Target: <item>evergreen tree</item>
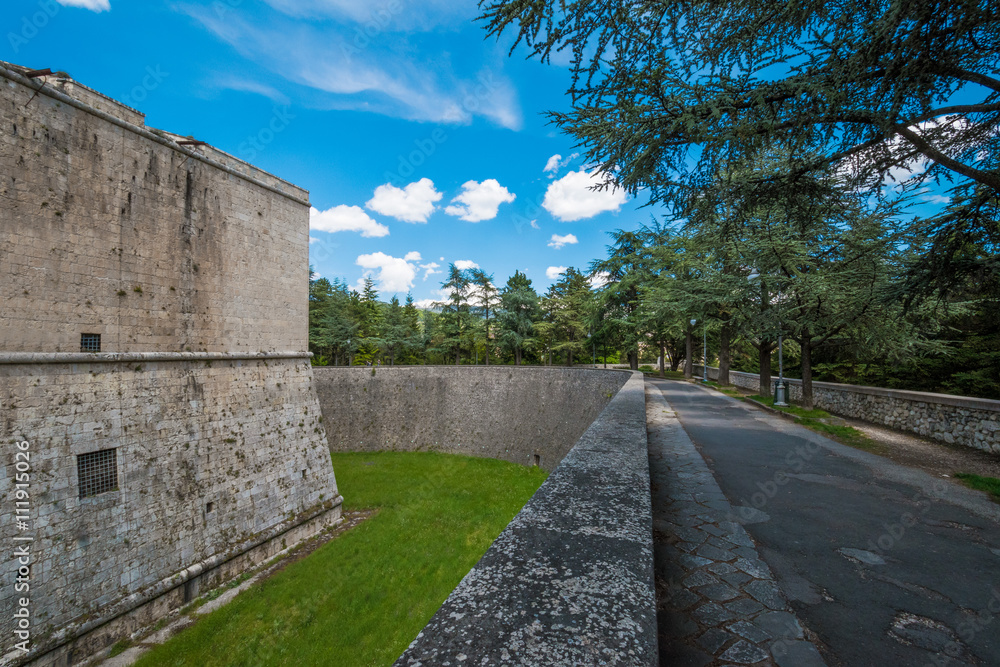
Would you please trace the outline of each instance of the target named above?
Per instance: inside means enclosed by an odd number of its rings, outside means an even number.
[[[534,323],[539,317],[539,297],[532,285],[532,281],[523,273],[517,271],[510,277],[500,293],[500,309],[496,312],[497,325],[499,330],[498,339],[501,346],[513,354],[515,365],[521,365],[524,353],[533,343]]]

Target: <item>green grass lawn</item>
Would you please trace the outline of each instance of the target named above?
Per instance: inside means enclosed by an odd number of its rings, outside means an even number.
[[[232,603],[204,617],[163,645],[144,655],[137,665],[144,667],[182,665],[200,666],[313,665],[390,665],[406,648],[454,588],[547,477],[544,471],[495,460],[433,453],[334,453],[333,463],[345,509],[379,508],[374,516],[238,596]]]
[[[1000,502],[1000,479],[968,473],[956,473],[955,477],[959,479],[964,484],[970,488],[989,493],[994,501]]]

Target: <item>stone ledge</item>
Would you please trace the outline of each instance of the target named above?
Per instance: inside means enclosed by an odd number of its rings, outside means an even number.
[[[656,665],[658,660],[651,509],[643,374],[635,372],[474,568],[466,576],[395,664],[399,667],[439,664]]]
[[[162,362],[256,360],[279,359],[300,359],[309,360],[313,355],[309,352],[301,352],[283,351],[281,352],[235,353],[188,352],[174,352],[86,353],[47,353],[25,352],[0,352],[0,364],[10,365],[17,364],[79,364],[83,363]]]

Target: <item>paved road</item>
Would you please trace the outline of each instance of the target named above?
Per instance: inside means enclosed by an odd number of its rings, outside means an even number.
[[[1000,665],[1000,507],[979,494],[941,479],[835,443],[799,426],[703,388],[682,382],[650,380],[677,414],[682,425],[707,462],[734,511],[734,519],[745,527],[807,632],[813,632],[830,665]]]

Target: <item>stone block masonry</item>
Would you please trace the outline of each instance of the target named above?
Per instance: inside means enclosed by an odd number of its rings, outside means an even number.
[[[0,589],[0,665],[77,664],[214,586],[339,520],[340,502],[307,351],[308,291],[308,193],[205,145],[193,150],[177,144],[175,136],[142,127],[142,115],[66,78],[25,79],[24,69],[0,63],[0,293],[4,306],[0,329],[0,439],[5,444],[0,483],[3,585]],[[12,499],[19,469],[15,443],[27,443],[30,456],[27,516],[16,515]],[[15,537],[30,538],[29,592],[25,595],[12,586],[19,564],[12,556]],[[16,646],[21,596],[28,597],[30,636],[27,653]],[[83,350],[99,336],[99,353]]]
[[[333,451],[426,450],[495,458],[525,465],[538,465],[549,471],[555,468],[628,379],[630,373],[561,367],[461,366],[417,366],[413,367],[334,367],[314,369],[328,442]]]
[[[822,382],[813,382],[814,406],[833,413],[903,430],[951,444],[957,444],[1000,455],[1000,401],[959,396]],[[731,370],[729,379],[734,385],[759,392],[759,375]],[[799,400],[802,394],[801,380],[786,378],[790,400]],[[718,379],[718,369],[709,367],[708,374],[710,379]],[[697,365],[695,375],[700,375],[702,366]]]

